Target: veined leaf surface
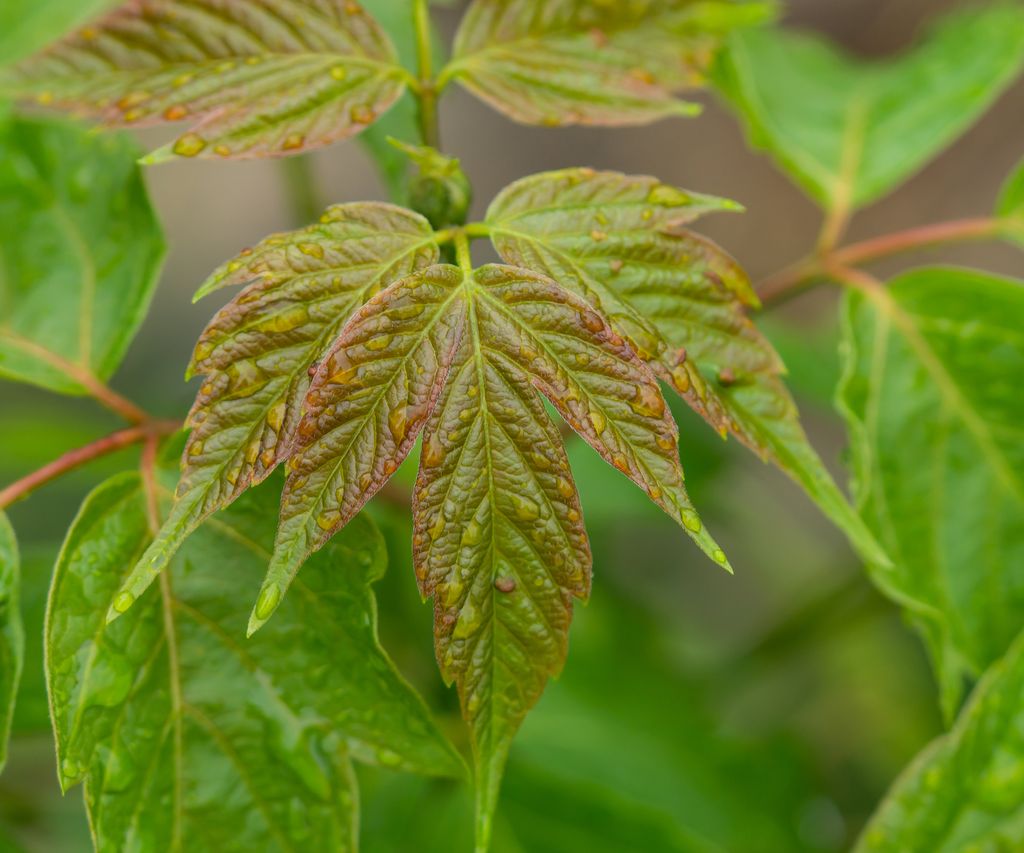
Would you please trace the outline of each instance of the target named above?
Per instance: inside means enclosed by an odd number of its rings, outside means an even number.
[[[588,305],[540,273],[495,264],[476,270],[466,281],[472,293],[469,323],[442,395],[428,423],[415,495],[414,556],[423,595],[434,597],[437,656],[446,679],[458,683],[463,712],[471,728],[477,772],[478,846],[487,844],[502,772],[513,736],[551,676],[560,672],[565,659],[573,598],[589,594],[591,560],[577,494],[558,432],[545,412],[537,391],[543,393],[580,435],[676,519],[717,562],[725,564],[725,555],[706,534],[686,495],[677,452],[677,432],[654,377],[629,347]]]
[[[62,786],[85,781],[86,803],[100,849],[268,849],[355,850],[358,807],[351,758],[431,774],[459,774],[460,761],[431,722],[424,706],[390,663],[377,643],[375,605],[369,585],[385,571],[383,541],[368,520],[362,518],[312,561],[272,626],[248,644],[244,637],[246,610],[237,592],[256,581],[268,556],[276,502],[271,494],[253,492],[195,534],[179,554],[171,571],[117,622],[105,626],[103,614],[117,599],[120,582],[150,537],[145,500],[138,475],[119,475],[98,488],[86,501],[64,545],[55,573],[47,623],[47,667]]]
[[[539,4],[530,0],[475,0],[465,15],[456,38],[453,60],[441,74],[441,84],[453,79],[509,117],[524,123],[551,125],[622,125],[648,123],[671,115],[692,115],[699,106],[677,100],[675,92],[702,83],[704,71],[723,35],[733,27],[759,21],[771,15],[769,3],[695,2],[691,0],[640,0],[636,2],[599,3],[588,0],[553,0]]]
[[[934,27],[918,47],[899,57],[871,63],[852,60],[818,37],[777,29],[738,33],[732,38],[713,75],[720,90],[743,115],[753,143],[768,150],[781,167],[826,209],[853,210],[880,198],[921,167],[967,129],[1024,68],[1024,10],[1019,3],[998,1],[985,6],[957,11]]]
[[[419,215],[387,204],[359,203],[333,206],[317,225],[293,233],[274,235],[217,270],[198,292],[200,296],[222,287],[249,283],[247,287],[214,317],[197,344],[190,371],[207,376],[188,419],[192,428],[182,461],[182,476],[177,489],[177,499],[163,528],[138,565],[129,588],[136,597],[165,566],[186,536],[214,511],[230,503],[247,488],[264,480],[282,460],[299,421],[301,405],[309,387],[310,373],[355,310],[383,285],[436,261],[440,253],[428,223]]]
[[[176,156],[226,158],[287,155],[332,143],[359,132],[399,99],[408,79],[386,34],[356,1],[336,0],[133,0],[16,67],[3,86],[11,95],[36,97],[39,102],[94,115],[113,126],[143,126],[163,122],[190,121],[192,128],[149,158],[153,162]]]
[[[952,730],[929,745],[900,776],[863,832],[855,849],[856,853],[899,853],[910,850],[925,850],[943,853],[971,850],[1015,850],[1024,845],[1024,734],[1021,721],[1024,704],[1024,635],[1020,635],[1003,658],[989,668]]]
[[[628,339],[653,370],[717,430],[730,431],[762,457],[771,460],[803,486],[824,512],[848,534],[859,550],[884,563],[885,558],[832,479],[804,434],[795,404],[781,379],[784,368],[776,352],[745,314],[759,303],[746,275],[734,260],[710,241],[683,227],[704,213],[739,208],[734,203],[677,189],[649,177],[573,169],[530,176],[507,187],[493,202],[486,216],[493,243],[505,261],[543,272],[585,299]]]
[[[90,382],[107,380],[117,368],[146,313],[164,257],[164,241],[136,165],[138,152],[134,143],[123,135],[98,137],[67,121],[12,117],[0,124],[0,374],[62,393],[81,394]]]
[[[844,376],[838,397],[850,430],[854,491],[861,514],[893,559],[892,569],[871,566],[874,579],[884,592],[907,609],[924,634],[937,669],[947,715],[955,711],[966,675],[976,676],[1003,654],[1019,631],[1024,615],[1024,447],[1021,424],[1024,405],[1017,378],[1024,372],[1024,283],[964,270],[928,269],[906,274],[871,296],[849,295],[844,310]]]
[[[18,550],[14,532],[5,514],[0,513],[0,772],[6,763],[8,742],[24,657],[24,637],[20,609],[20,567]]]

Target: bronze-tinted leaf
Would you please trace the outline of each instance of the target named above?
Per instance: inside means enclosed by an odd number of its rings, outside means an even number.
[[[320,223],[300,231],[272,236],[220,268],[200,290],[200,295],[224,286],[250,284],[214,317],[197,344],[190,372],[206,375],[188,420],[192,429],[183,458],[176,503],[154,543],[149,547],[132,576],[130,592],[135,598],[165,565],[184,539],[211,513],[229,504],[247,488],[262,481],[277,466],[299,420],[301,404],[309,387],[311,371],[355,310],[384,285],[437,261],[439,251],[428,223],[417,214],[387,204],[363,203],[333,206]]]
[[[133,0],[16,67],[1,83],[6,93],[94,116],[113,126],[139,126],[188,120],[193,126],[173,143],[150,156],[151,163],[175,156],[225,158],[281,156],[325,145],[357,133],[398,100],[408,80],[385,33],[357,2],[340,0]]]

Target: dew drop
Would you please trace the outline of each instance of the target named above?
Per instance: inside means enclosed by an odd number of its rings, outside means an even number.
[[[575,493],[572,485],[565,477],[558,477],[556,484],[556,487],[560,495],[565,498],[570,498]]]
[[[520,345],[519,352],[521,357],[528,362],[535,360],[538,356],[537,351],[528,345]]]
[[[702,522],[696,513],[690,510],[683,510],[681,514],[681,518],[684,525],[689,531],[696,533],[702,529]]]
[[[374,110],[366,105],[356,105],[350,111],[350,117],[352,121],[357,124],[367,125],[373,122],[376,117]]]
[[[344,80],[347,75],[346,67],[339,65],[330,68],[330,75],[334,80],[339,81]]]
[[[515,579],[510,577],[500,577],[494,580],[494,585],[497,590],[505,594],[510,594],[515,590],[517,585]]]
[[[408,410],[407,406],[402,405],[394,408],[390,413],[388,419],[389,427],[392,435],[396,443],[401,443],[405,437],[408,423]]]
[[[596,433],[599,435],[605,431],[607,424],[605,416],[601,412],[595,411],[589,412],[589,419]]]
[[[691,384],[690,376],[683,364],[678,364],[672,371],[672,382],[676,389],[681,393],[685,393],[689,391]]]
[[[135,598],[129,591],[121,591],[115,598],[113,602],[114,610],[119,613],[124,613],[133,605]]]
[[[714,549],[712,556],[718,563],[723,564],[726,562],[726,555],[723,550],[719,549]]]
[[[341,515],[339,511],[335,510],[328,510],[319,514],[317,518],[317,525],[322,529],[326,531],[332,530],[341,520]]]
[[[397,464],[393,459],[389,459],[384,462],[383,469],[386,476],[392,475],[397,469]]]
[[[578,511],[574,509],[570,509],[567,513],[567,517],[570,522],[575,523],[579,521],[580,515]]]
[[[305,242],[299,244],[298,247],[301,252],[306,255],[318,259],[324,259],[324,251],[322,246],[315,243]]]
[[[292,331],[309,320],[308,309],[305,305],[300,304],[291,307],[279,313],[266,318],[253,326],[254,331],[273,333],[281,333]]]
[[[446,526],[446,521],[442,513],[438,513],[435,518],[434,522],[428,531],[431,541],[436,541],[442,534]]]
[[[79,776],[83,769],[75,762],[69,759],[64,759],[61,766],[63,775],[67,778],[73,779]]]
[[[188,115],[188,111],[184,106],[176,105],[168,108],[163,114],[165,119],[169,121],[178,121],[183,119]]]
[[[628,475],[630,472],[630,467],[626,456],[621,453],[613,455],[612,462],[613,466],[619,471]]]
[[[358,368],[351,365],[331,375],[328,379],[328,383],[339,385],[354,385],[359,383],[354,381],[357,375]]]
[[[643,385],[637,387],[636,395],[631,403],[632,410],[642,416],[655,419],[663,417],[665,409],[664,399],[659,389],[653,385]]]
[[[293,151],[302,148],[305,142],[305,137],[301,134],[289,134],[282,143],[282,150],[289,151]]]
[[[207,145],[206,140],[194,133],[187,133],[178,139],[173,146],[173,152],[177,155],[185,157],[195,157],[205,149]]]
[[[229,157],[232,153],[230,148],[226,145],[220,144],[214,147],[214,153],[221,157]]]
[[[438,467],[442,462],[444,458],[444,448],[437,433],[432,433],[427,440],[424,445],[421,458],[423,463],[426,467]]]
[[[510,497],[516,516],[519,520],[528,521],[536,520],[539,516],[539,509],[536,503],[528,498],[513,494]]]
[[[382,334],[380,335],[376,335],[365,342],[366,348],[373,351],[380,351],[386,349],[390,344],[392,340],[392,336],[387,334]]]
[[[280,401],[271,408],[267,415],[267,421],[271,428],[276,432],[280,432],[286,411],[286,405],[284,401]]]
[[[191,457],[200,456],[204,450],[204,443],[198,440],[191,443],[189,447],[188,454]]]
[[[472,546],[478,544],[481,538],[482,531],[479,523],[475,520],[471,520],[463,531],[461,538],[461,544],[464,546]]]
[[[267,619],[274,611],[280,600],[281,592],[278,586],[274,585],[265,587],[260,593],[255,610],[255,614],[258,619],[263,620]]]
[[[456,639],[464,639],[472,635],[478,628],[480,624],[481,618],[478,610],[471,600],[467,600],[452,635]]]
[[[372,482],[372,478],[371,473],[367,472],[360,475],[359,480],[359,485],[360,489],[364,490],[368,489]]]
[[[661,206],[674,207],[684,206],[690,204],[692,200],[690,195],[676,188],[663,184],[659,184],[653,188],[648,195],[647,199],[649,203]]]

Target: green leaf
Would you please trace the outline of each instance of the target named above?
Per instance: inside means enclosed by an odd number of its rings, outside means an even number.
[[[859,839],[855,851],[921,851],[1015,850],[1024,845],[1024,749],[1020,725],[1024,699],[1024,635],[1020,636],[1001,660],[991,666],[952,730],[925,748],[898,779]]]
[[[187,536],[210,514],[233,501],[247,488],[264,480],[282,460],[293,436],[313,369],[354,311],[383,285],[436,261],[440,254],[428,222],[416,214],[380,202],[332,206],[318,224],[296,232],[274,235],[219,268],[200,289],[197,298],[226,286],[249,284],[213,318],[199,340],[189,372],[206,376],[188,420],[192,428],[182,461],[182,475],[171,514],[135,569],[129,588],[137,597],[164,567]]]
[[[386,34],[358,3],[329,0],[299,4],[294,0],[240,0],[227,4],[212,0],[153,0],[144,4],[129,3],[16,67],[6,87],[11,94],[98,117],[111,126],[141,126],[188,119],[193,126],[171,144],[149,156],[149,163],[176,157],[235,158],[288,155],[339,141],[361,131],[400,98],[409,78]]]
[[[137,150],[131,140],[121,135],[98,137],[71,123],[14,117],[0,128],[0,374],[67,394],[81,394],[88,383],[108,379],[117,368],[148,309],[164,256],[163,238],[136,166]]]
[[[753,143],[769,152],[780,166],[826,209],[845,211],[862,207],[891,191],[969,128],[1024,68],[1024,11],[1018,3],[998,2],[979,8],[959,10],[934,26],[918,46],[902,56],[875,62],[858,61],[842,54],[820,37],[778,29],[746,32],[735,35],[713,74],[719,89],[743,117]]]
[[[0,65],[4,65],[27,56],[103,11],[116,4],[117,0],[5,0],[0,9]]]
[[[851,433],[853,488],[861,514],[893,559],[894,568],[870,567],[875,581],[886,594],[905,607],[924,634],[938,672],[947,716],[955,711],[965,675],[977,675],[1005,652],[1024,620],[1024,449],[1021,426],[1024,407],[1017,380],[1024,369],[1024,283],[964,270],[932,269],[915,271],[893,281],[885,290],[846,297],[844,324],[844,375],[838,398]]]
[[[62,786],[83,781],[92,825],[99,849],[172,849],[187,841],[189,848],[355,850],[358,800],[350,759],[431,774],[460,773],[460,761],[430,721],[426,708],[386,658],[376,639],[376,611],[369,584],[381,576],[386,561],[382,539],[368,520],[360,519],[310,564],[272,626],[250,643],[244,640],[245,610],[238,606],[238,591],[256,580],[270,551],[274,496],[255,491],[197,533],[182,550],[171,571],[120,620],[106,627],[102,615],[114,601],[125,573],[149,539],[146,502],[137,474],[109,479],[87,499],[65,543],[55,571],[47,622],[47,667]]]
[[[734,203],[677,189],[653,179],[578,168],[532,176],[510,185],[493,201],[486,218],[498,254],[511,263],[541,271],[582,297],[609,318],[616,331],[627,337],[647,364],[718,431],[730,431],[763,458],[771,460],[800,484],[863,553],[884,563],[885,557],[843,496],[805,436],[795,404],[780,378],[784,368],[775,351],[746,315],[746,308],[759,305],[745,272],[714,243],[682,227],[706,212],[739,209]]]
[[[19,584],[20,571],[16,538],[6,515],[0,512],[0,771],[6,763],[8,743],[24,658],[24,636],[20,611]]]
[[[1022,161],[1008,179],[1001,192],[996,212],[997,216],[1006,221],[1008,238],[1024,245],[1024,161]]]
[[[504,114],[521,123],[549,125],[624,125],[648,123],[671,115],[694,115],[700,106],[675,99],[676,92],[701,83],[706,66],[725,33],[738,26],[760,22],[771,15],[771,3],[695,2],[691,0],[644,0],[627,3],[591,2],[587,0],[553,0],[540,5],[532,0],[476,0],[467,11],[456,36],[453,61],[441,72],[439,86],[454,80]]]

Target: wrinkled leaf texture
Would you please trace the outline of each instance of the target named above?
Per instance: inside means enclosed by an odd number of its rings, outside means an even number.
[[[0,86],[11,94],[99,118],[108,125],[137,127],[187,120],[191,126],[172,143],[149,156],[150,163],[175,157],[238,158],[290,155],[345,139],[371,124],[403,94],[408,78],[386,33],[355,0],[132,0],[18,65],[0,81]]]
[[[62,786],[83,782],[90,821],[98,849],[268,849],[355,850],[359,802],[351,759],[428,774],[460,774],[461,761],[434,726],[424,705],[389,661],[377,642],[375,602],[370,587],[387,566],[382,539],[368,519],[362,518],[313,560],[272,626],[252,642],[244,642],[245,612],[237,594],[260,570],[268,555],[275,504],[273,493],[254,492],[195,533],[162,580],[121,620],[105,626],[103,614],[116,598],[120,582],[150,538],[145,495],[138,474],[122,474],[106,482],[87,498],[64,544],[55,572],[47,615],[46,664]]]

